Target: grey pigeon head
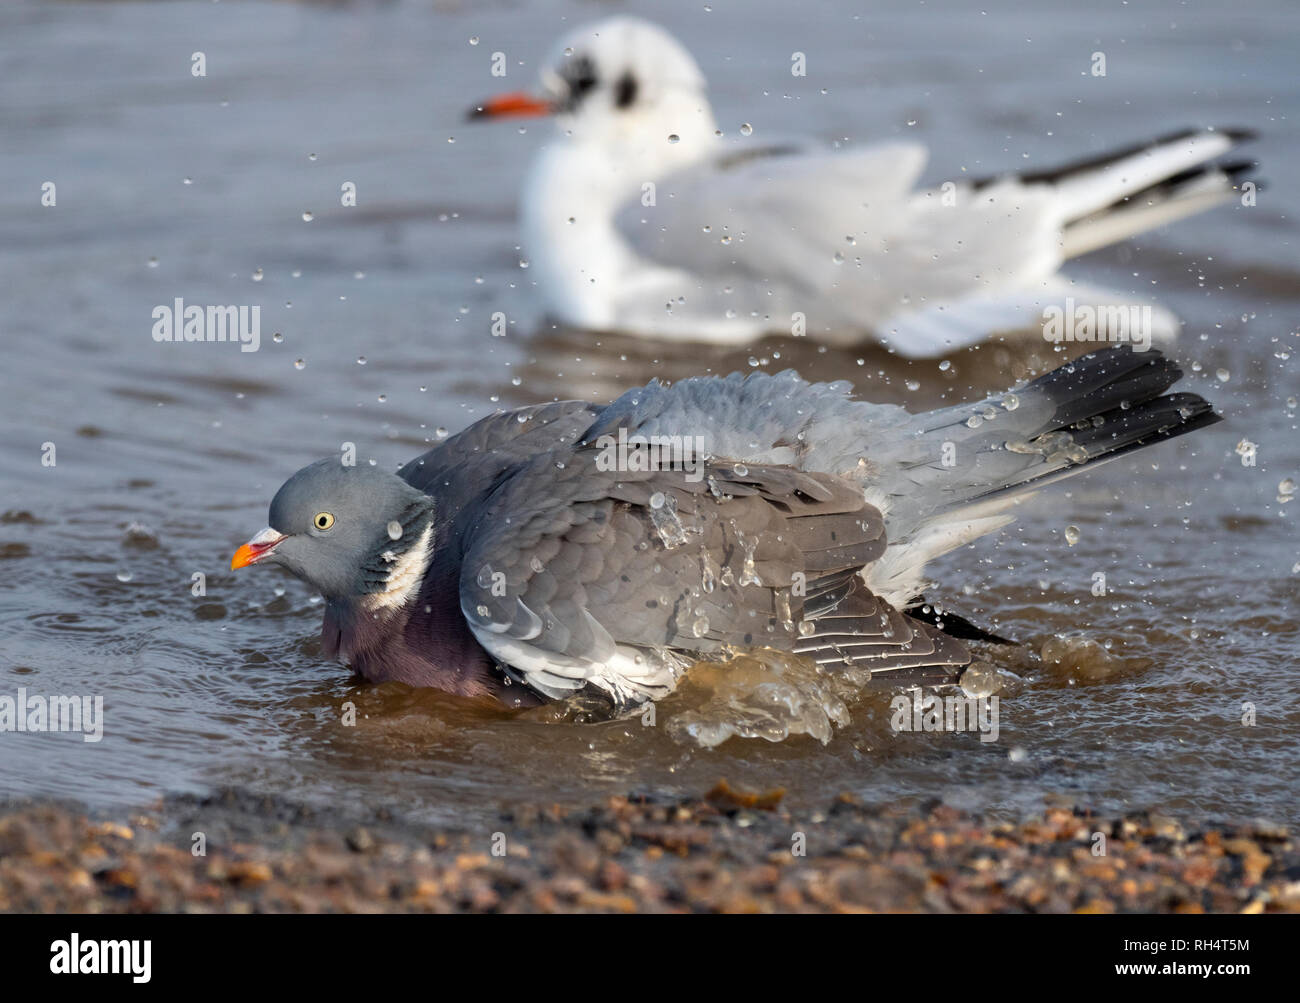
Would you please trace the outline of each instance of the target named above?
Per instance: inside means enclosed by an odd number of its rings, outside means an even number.
[[[232,569],[256,563],[278,563],[328,598],[344,598],[383,592],[406,556],[413,555],[423,564],[425,555],[414,550],[429,547],[433,514],[432,499],[393,474],[371,466],[345,466],[337,459],[324,459],[301,469],[281,487],[270,504],[269,526],[237,551],[232,560]]]

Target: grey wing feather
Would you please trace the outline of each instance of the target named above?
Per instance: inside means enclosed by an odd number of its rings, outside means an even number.
[[[582,431],[589,426],[600,409],[583,401],[562,401],[500,412],[487,416],[409,462],[397,474],[418,489],[437,495],[476,493],[505,471],[540,452],[549,451],[576,440]]]
[[[798,639],[792,650],[828,668],[868,669],[872,681],[895,685],[902,683],[952,682],[956,672],[971,662],[970,653],[964,644],[931,626],[900,613],[870,591],[857,575],[847,577],[811,600],[805,610],[815,631]]]
[[[561,468],[552,457],[539,457],[504,484],[474,526],[461,577],[462,610],[479,640],[528,684],[553,697],[593,683],[624,699],[640,698],[672,687],[676,669],[689,660],[760,645],[787,651],[821,632],[817,617],[837,613],[835,634],[843,648],[853,647],[874,670],[954,664],[954,652],[927,642],[928,633],[888,609],[879,625],[860,615],[850,622],[843,600],[833,607],[824,601],[827,580],[843,581],[886,549],[881,514],[864,502],[860,488],[841,478],[784,467],[711,461],[702,480],[691,480],[680,470],[610,473],[597,471],[590,448],[569,456]],[[818,598],[815,607],[805,610],[807,585]],[[672,652],[687,656],[674,665]]]

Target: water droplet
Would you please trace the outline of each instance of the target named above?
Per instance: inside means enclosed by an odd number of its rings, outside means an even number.
[[[311,222],[314,218],[314,214],[310,211],[304,211],[302,214],[302,218],[304,222]]]
[[[306,368],[306,363],[304,359],[300,358],[295,361],[294,365],[296,370],[302,370]]]
[[[1065,530],[1064,534],[1067,544],[1071,546],[1075,545],[1081,537],[1080,529],[1074,525],[1068,525]]]
[[[670,134],[668,137],[668,142],[671,144],[676,144],[680,141],[680,137],[676,134]]]
[[[264,276],[263,269],[259,267],[251,274],[252,281],[257,282],[261,282]]]
[[[390,520],[387,525],[387,532],[390,539],[395,541],[400,539],[403,534],[403,526],[396,520]]]
[[[748,136],[752,135],[753,129],[751,124],[747,123],[742,123],[739,131],[742,136]]]
[[[970,664],[963,673],[959,681],[961,689],[966,696],[977,698],[993,696],[1001,690],[1002,686],[998,671],[994,665],[988,662],[976,661]]]
[[[650,500],[649,516],[656,529],[661,541],[666,549],[672,549],[687,543],[687,534],[677,514],[676,497],[657,492]]]
[[[358,356],[356,360],[357,365],[361,366],[365,366],[367,364],[367,360],[365,356]]]

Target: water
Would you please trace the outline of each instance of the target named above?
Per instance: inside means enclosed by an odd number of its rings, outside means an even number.
[[[906,135],[937,149],[927,180],[1052,163],[1196,123],[1256,126],[1266,188],[1255,208],[1227,207],[1071,265],[1078,278],[1157,295],[1189,322],[1178,351],[1194,388],[1217,402],[1229,420],[1203,433],[1108,466],[1027,508],[1018,525],[937,565],[933,595],[1026,644],[981,655],[1024,679],[1004,695],[998,743],[968,735],[894,734],[885,697],[844,698],[786,665],[787,693],[755,663],[728,678],[706,669],[657,710],[657,719],[581,724],[574,709],[507,717],[428,693],[358,686],[318,654],[319,603],[281,572],[229,573],[229,553],[263,524],[271,493],[298,466],[355,442],[360,459],[392,467],[492,409],[562,396],[600,399],[651,377],[794,365],[811,377],[852,377],[864,394],[921,408],[1006,386],[1028,361],[997,349],[909,366],[873,350],[833,352],[786,339],[737,352],[542,331],[514,225],[514,197],[525,163],[550,126],[470,127],[462,113],[486,94],[531,84],[537,60],[565,26],[594,16],[589,3],[450,9],[427,5],[20,3],[0,6],[4,335],[0,501],[0,692],[103,694],[106,738],[94,745],[68,735],[0,735],[0,794],[67,797],[105,808],[228,783],[326,803],[390,804],[432,822],[489,816],[511,800],[578,802],[626,791],[701,792],[723,775],[734,785],[785,786],[795,804],[820,806],[841,790],[880,802],[932,796],[1014,817],[1061,793],[1093,804],[1296,821],[1298,510],[1278,485],[1297,476],[1297,261],[1296,12],[1288,0],[1220,10],[1171,3],[1118,6],[1099,16],[1074,4],[988,4],[984,15],[954,1],[793,19],[786,4],[656,3],[655,13],[702,61],[723,127],[762,138],[802,130],[845,145]],[[155,344],[150,311],[180,296],[191,302],[260,304],[262,346]],[[745,719],[760,734],[782,730],[734,691],[742,672],[778,701],[820,686],[830,718],[849,721],[828,733],[806,706],[783,723],[832,738],[731,739],[712,749],[697,743]],[[789,48],[808,54],[809,77],[789,76]],[[492,52],[509,54],[506,80],[489,75]],[[1086,73],[1096,50],[1108,53],[1107,78]],[[45,180],[57,183],[57,207],[38,205]],[[489,336],[495,310],[508,315],[507,337]],[[206,53],[207,77],[189,75],[194,50]],[[1256,466],[1243,466],[1237,445],[1257,443]],[[339,205],[346,181],[357,184],[357,207]],[[1107,574],[1107,597],[1090,594],[1096,571]],[[56,444],[57,466],[41,466],[44,442]],[[338,724],[347,703],[357,708],[356,728]]]

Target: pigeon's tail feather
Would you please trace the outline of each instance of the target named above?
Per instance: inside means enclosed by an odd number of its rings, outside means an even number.
[[[1038,394],[1055,406],[1048,422],[1039,432],[1081,421],[1125,405],[1131,406],[1159,396],[1181,378],[1182,373],[1174,362],[1159,352],[1137,352],[1125,346],[1097,351],[1065,364],[1012,391],[1025,397]]]
[[[909,603],[924,587],[924,567],[929,561],[1012,521],[1009,510],[1035,490],[1138,449],[1185,434],[1221,420],[1207,401],[1191,393],[1164,394],[1182,375],[1176,365],[1157,351],[1137,352],[1125,345],[1086,355],[1010,392],[984,401],[917,416],[911,458],[897,458],[895,470],[881,477],[868,496],[885,512],[890,546],[870,570],[867,584],[896,605]]]

